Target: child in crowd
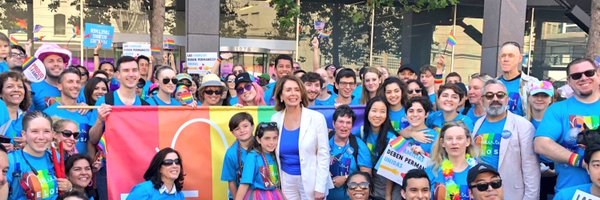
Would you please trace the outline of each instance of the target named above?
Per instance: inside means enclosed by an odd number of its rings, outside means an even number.
[[[9,71],[9,66],[7,61],[5,60],[8,58],[10,50],[10,42],[8,37],[4,33],[0,33],[0,73]]]
[[[244,166],[244,161],[254,142],[252,135],[254,127],[253,117],[248,112],[241,112],[232,116],[229,122],[229,128],[232,134],[236,137],[236,141],[232,145],[226,152],[223,164],[221,180],[223,181],[227,181],[229,186],[230,194],[229,198],[232,199],[236,196]]]

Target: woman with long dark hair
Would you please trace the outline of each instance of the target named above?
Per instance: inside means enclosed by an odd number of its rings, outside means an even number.
[[[84,88],[84,91],[85,101],[87,105],[94,106],[97,100],[108,92],[109,87],[107,79],[96,77],[92,77],[86,84]]]
[[[178,199],[182,200],[185,199],[182,191],[184,175],[182,158],[178,152],[171,148],[164,148],[154,156],[147,170],[144,175],[145,182],[140,183],[134,187],[127,198],[128,200],[149,199]],[[166,192],[160,192],[161,190]]]
[[[65,162],[65,169],[68,180],[73,184],[73,191],[78,191],[83,193],[90,199],[99,199],[98,195],[92,184],[93,177],[92,168],[92,161],[90,157],[86,155],[80,154],[76,154],[69,157]]]

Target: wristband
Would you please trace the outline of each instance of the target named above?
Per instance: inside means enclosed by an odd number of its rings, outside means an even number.
[[[582,167],[583,163],[582,156],[576,153],[572,153],[569,159],[569,163],[568,164],[575,167]]]
[[[443,79],[443,73],[441,74],[435,74],[435,77],[434,75],[435,79]]]

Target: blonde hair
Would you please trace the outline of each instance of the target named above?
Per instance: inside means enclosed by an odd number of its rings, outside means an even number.
[[[439,138],[438,139],[434,146],[433,153],[431,159],[433,166],[434,171],[439,170],[444,159],[448,158],[448,155],[446,151],[442,146],[445,134],[449,128],[455,127],[459,127],[463,130],[468,141],[470,141],[470,145],[467,148],[465,153],[470,154],[474,158],[478,158],[478,154],[474,145],[474,141],[471,135],[469,128],[461,121],[456,121],[452,122],[447,122],[443,127],[440,132]]]
[[[366,82],[365,77],[367,73],[375,73],[380,80],[380,83],[378,89],[375,91],[376,95],[378,91],[382,84],[383,80],[381,80],[382,76],[381,72],[375,67],[370,67],[368,68],[367,68],[363,75],[362,80],[363,89],[362,94],[362,98],[360,99],[360,103],[363,105],[367,103],[370,98],[369,92],[366,87],[365,84]]]

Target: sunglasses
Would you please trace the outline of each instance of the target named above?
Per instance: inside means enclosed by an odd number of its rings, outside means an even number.
[[[162,165],[163,166],[172,166],[173,164],[178,165],[182,164],[181,163],[181,160],[177,158],[178,159],[167,159],[163,160]]]
[[[251,84],[247,84],[243,87],[237,88],[236,91],[238,95],[240,95],[244,93],[246,91],[248,91],[252,90],[252,86]]]
[[[204,93],[208,95],[212,95],[214,94],[218,95],[222,95],[223,91],[219,90],[205,90]]]
[[[474,188],[476,187],[478,191],[483,192],[488,190],[490,185],[493,189],[497,189],[501,187],[502,185],[502,180],[497,180],[499,181],[495,181],[487,183],[479,183],[475,185],[471,185],[470,188]]]
[[[499,98],[497,99],[502,99],[506,97],[507,94],[504,92],[499,92],[495,93],[491,92],[487,92],[487,93],[483,95],[487,100],[493,100],[495,95],[495,97]]]
[[[68,138],[72,136],[73,136],[74,139],[78,139],[80,134],[79,132],[73,132],[69,130],[62,130],[64,131],[59,131],[64,137]]]
[[[162,83],[164,84],[168,84],[169,82],[169,81],[176,85],[178,84],[178,79],[174,78],[168,79],[170,78],[164,78],[163,80],[162,78]]]
[[[367,182],[362,182],[358,183],[354,182],[351,182],[347,184],[348,189],[351,190],[357,190],[359,187],[364,190],[369,189],[369,183]]]
[[[263,128],[277,128],[277,123],[275,122],[262,122],[258,124],[258,127]]]
[[[411,94],[418,94],[422,92],[422,90],[420,89],[417,89],[413,90],[408,90],[408,93]]]
[[[588,70],[583,72],[574,73],[569,75],[570,78],[574,80],[578,80],[581,79],[584,74],[585,74],[585,76],[589,78],[590,77],[594,76],[596,73],[596,69],[590,69],[592,70]]]

